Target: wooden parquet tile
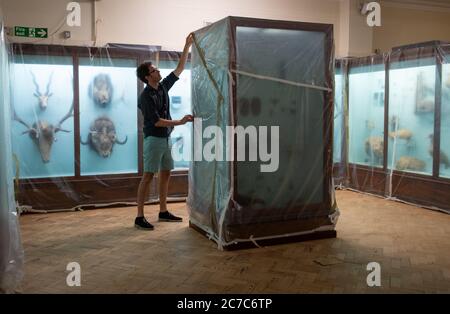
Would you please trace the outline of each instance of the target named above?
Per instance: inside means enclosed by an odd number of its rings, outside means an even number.
[[[188,227],[188,218],[184,203],[170,204],[170,210],[184,218],[184,223],[155,223],[158,206],[146,206],[146,215],[155,226],[155,230],[148,232],[137,230],[133,227],[135,208],[129,207],[89,210],[78,212],[43,214],[25,214],[20,219],[25,255],[25,275],[20,291],[26,293],[381,293],[450,293],[450,215],[348,191],[337,191],[337,199],[341,214],[337,227],[338,238],[228,252],[218,251],[214,243]],[[66,282],[66,265],[73,260],[81,265],[81,287],[67,287]],[[369,288],[366,283],[368,272],[365,268],[369,262],[378,262],[381,266],[381,287]]]

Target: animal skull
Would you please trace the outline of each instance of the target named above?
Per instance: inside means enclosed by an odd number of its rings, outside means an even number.
[[[50,160],[51,150],[53,144],[56,140],[56,133],[60,131],[66,132],[70,132],[70,131],[62,129],[61,126],[64,121],[73,115],[73,109],[74,105],[72,104],[71,108],[70,108],[68,113],[60,120],[56,126],[55,126],[44,120],[39,120],[30,127],[29,124],[20,118],[19,118],[14,109],[14,119],[28,128],[22,134],[28,133],[30,137],[33,141],[38,147],[43,162],[47,164]]]
[[[100,73],[94,77],[94,79],[91,85],[91,91],[94,102],[103,107],[107,106],[112,100],[113,88],[111,80],[109,74]]]
[[[103,116],[96,119],[90,126],[90,130],[87,141],[80,140],[83,145],[90,145],[101,157],[105,158],[110,157],[113,149],[114,144],[124,145],[127,141],[127,137],[126,135],[125,140],[121,141],[117,139],[115,126],[111,119],[107,116]]]
[[[35,85],[35,91],[33,95],[38,98],[38,104],[41,109],[44,110],[47,108],[48,104],[49,97],[50,97],[54,94],[50,92],[50,87],[52,80],[53,72],[51,73],[47,84],[45,93],[42,93],[40,90],[39,84],[37,83],[36,78],[33,72],[30,71],[34,85]]]

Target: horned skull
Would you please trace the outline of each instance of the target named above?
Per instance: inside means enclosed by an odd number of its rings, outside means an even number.
[[[54,94],[50,92],[50,86],[52,81],[53,73],[54,72],[51,73],[46,87],[46,90],[43,94],[40,90],[39,84],[38,84],[35,76],[33,72],[30,71],[32,77],[33,83],[35,86],[35,91],[33,95],[38,98],[38,104],[41,109],[44,110],[47,108],[48,104],[49,97],[50,97]]]
[[[87,141],[80,140],[81,144],[85,145],[89,145],[93,149],[102,157],[106,158],[110,156],[112,152],[114,144],[124,145],[127,141],[127,135],[123,141],[118,140],[116,133],[115,125],[109,117],[105,116],[101,116],[94,121],[90,126],[90,130]]]
[[[73,110],[74,104],[70,108],[68,113],[60,120],[56,126],[51,124],[44,120],[39,120],[30,127],[28,123],[21,119],[14,110],[14,120],[15,120],[27,127],[27,129],[22,134],[28,133],[30,137],[37,146],[41,155],[42,161],[47,164],[50,160],[51,150],[53,144],[56,140],[56,133],[60,131],[67,132],[71,132],[67,130],[61,128],[62,123],[70,117],[73,116]]]

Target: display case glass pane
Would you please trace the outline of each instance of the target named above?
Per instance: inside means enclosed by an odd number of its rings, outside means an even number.
[[[19,162],[20,178],[33,178],[74,176],[74,125],[72,113],[73,109],[73,66],[71,57],[53,56],[40,56],[23,55],[16,56],[11,68],[12,81],[12,105],[16,114],[12,126],[12,137],[13,151],[16,155]]]
[[[279,145],[279,166],[275,172],[263,172],[259,171],[262,161],[239,161],[236,166],[237,192],[242,199],[251,200],[256,208],[281,208],[308,203],[319,203],[323,201],[323,186],[324,174],[323,163],[324,141],[323,136],[324,92],[316,89],[280,83],[271,79],[281,79],[297,83],[326,86],[324,57],[325,33],[295,30],[243,27],[236,27],[236,61],[238,69],[243,72],[237,75],[236,102],[236,124],[245,128],[265,126],[270,130],[272,126],[279,127],[279,143],[274,145]],[[263,79],[253,77],[244,73],[256,74],[270,79]],[[283,185],[283,193],[277,193]],[[296,174],[291,176],[286,176],[287,173]]]
[[[181,119],[184,115],[191,114],[191,73],[190,64],[187,63],[184,70],[181,74],[178,80],[169,91],[170,103],[170,112],[173,120]],[[186,124],[175,127],[171,134],[172,152],[172,156],[174,160],[174,165],[175,169],[188,169],[191,158],[192,152],[191,144],[192,142],[191,136],[192,132],[192,123],[186,123]],[[159,64],[160,73],[163,78],[170,74],[177,66],[178,61],[160,61]]]
[[[343,75],[341,69],[336,69],[335,80],[335,87],[334,110],[334,129],[333,138],[334,136],[333,145],[333,162],[337,163],[341,161],[342,148],[343,142],[342,143],[343,129],[343,119],[344,115],[343,100]]]
[[[390,79],[389,96],[389,124],[388,169],[432,175],[433,161],[432,150],[430,150],[430,138],[433,138],[434,128],[435,88],[436,74],[436,68],[434,59],[421,59],[410,61],[392,62],[389,75]]]
[[[443,64],[442,69],[442,85],[441,118],[441,126],[440,157],[440,176],[443,177],[450,178],[450,115],[450,54],[446,56],[448,63]]]
[[[138,173],[138,141],[137,118],[137,88],[136,71],[137,63],[135,59],[106,58],[80,58],[79,77],[80,112],[80,135],[81,139],[80,156],[80,163],[81,175],[90,175],[132,173]]]
[[[384,108],[385,76],[384,63],[378,65],[358,66],[350,69],[349,80],[349,162],[356,164],[365,165],[373,167],[382,167],[384,155]]]

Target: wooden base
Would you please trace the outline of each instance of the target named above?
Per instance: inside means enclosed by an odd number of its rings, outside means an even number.
[[[430,176],[406,172],[394,171],[392,177],[392,197],[421,206],[434,207],[440,208],[447,212],[450,212],[450,179],[446,178],[437,178]],[[349,180],[346,186],[359,191],[380,195],[386,197],[388,193],[389,174],[381,169],[367,167],[351,164],[350,167],[352,175],[348,178]]]
[[[224,250],[229,251],[254,248],[261,246],[260,247],[292,243],[323,239],[330,238],[336,238],[337,234],[336,230],[328,230],[326,231],[321,231],[308,234],[275,238],[260,240],[255,242],[259,245],[257,246],[251,241],[245,242],[239,242],[228,245],[223,247]],[[190,221],[189,222],[189,227],[195,230],[200,233],[206,237],[207,235],[205,231]],[[214,240],[210,240],[214,242]]]
[[[122,202],[126,206],[137,201],[136,195],[141,178],[138,174],[128,175],[94,176],[80,179],[74,178],[32,179],[26,179],[20,180],[20,185],[17,191],[16,198],[20,205],[27,205],[31,206],[36,210],[44,210],[48,211],[74,208],[79,206],[85,208],[92,208],[109,207],[102,204],[113,204],[112,207],[118,207]],[[171,174],[171,179],[169,187],[168,197],[175,198],[187,197],[188,191],[188,177],[186,172],[174,170]],[[158,179],[156,176],[151,183],[149,198],[154,199],[158,198]]]

